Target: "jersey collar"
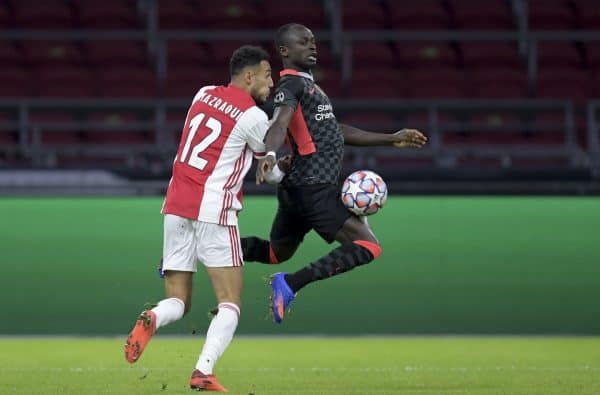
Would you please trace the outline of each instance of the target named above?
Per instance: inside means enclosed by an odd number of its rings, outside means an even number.
[[[314,81],[312,74],[304,72],[301,72],[293,69],[287,68],[288,69],[283,69],[280,73],[280,77],[282,77],[286,75],[291,75],[303,77]]]

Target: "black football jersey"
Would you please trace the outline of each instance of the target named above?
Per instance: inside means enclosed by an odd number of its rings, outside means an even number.
[[[282,182],[282,186],[295,186],[321,184],[337,184],[341,168],[344,145],[344,141],[339,124],[333,112],[333,108],[328,97],[315,83],[311,74],[285,69],[280,74],[282,78],[278,83],[274,96],[274,108],[284,105],[292,107],[295,111],[288,127],[287,138],[293,152],[292,166]]]

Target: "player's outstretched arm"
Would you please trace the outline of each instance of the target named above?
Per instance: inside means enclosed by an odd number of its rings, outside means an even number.
[[[260,159],[257,167],[256,176],[256,183],[259,184],[263,182],[265,173],[271,172],[277,161],[276,155],[274,153],[283,145],[285,138],[287,129],[295,110],[289,106],[283,105],[275,109],[271,125],[267,131],[265,138],[265,147],[267,154],[264,158]]]
[[[427,137],[417,130],[413,129],[403,129],[392,134],[368,132],[345,124],[341,124],[340,127],[345,140],[345,144],[355,146],[385,146],[392,145],[397,148],[420,148],[427,143]]]

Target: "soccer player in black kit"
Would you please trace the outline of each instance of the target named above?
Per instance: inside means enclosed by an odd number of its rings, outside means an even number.
[[[300,289],[312,282],[328,278],[348,271],[372,261],[380,255],[382,249],[367,222],[348,211],[341,201],[339,180],[342,161],[344,144],[356,146],[369,146],[422,147],[428,139],[417,130],[404,129],[392,134],[366,132],[344,124],[339,124],[334,114],[329,97],[315,84],[311,71],[317,61],[317,50],[314,35],[307,27],[299,24],[286,24],[278,29],[275,40],[276,47],[282,59],[284,69],[274,95],[274,114],[265,139],[267,155],[259,161],[257,172],[257,183],[264,181],[264,174],[271,171],[277,162],[276,152],[282,145],[287,134],[292,151],[292,162],[277,190],[278,208],[268,241],[255,237],[241,238],[244,260],[274,264],[288,260],[294,253],[308,232],[313,229],[328,243],[336,241],[342,244],[329,253],[294,273],[276,273],[272,278],[271,310],[275,321],[279,324],[283,319],[284,313]]]

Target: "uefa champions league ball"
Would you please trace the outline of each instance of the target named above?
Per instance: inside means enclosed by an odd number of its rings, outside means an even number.
[[[360,216],[365,216],[375,214],[382,208],[386,201],[388,192],[386,184],[378,174],[368,170],[359,170],[349,175],[343,183],[341,193],[341,198],[344,205],[354,214]]]

